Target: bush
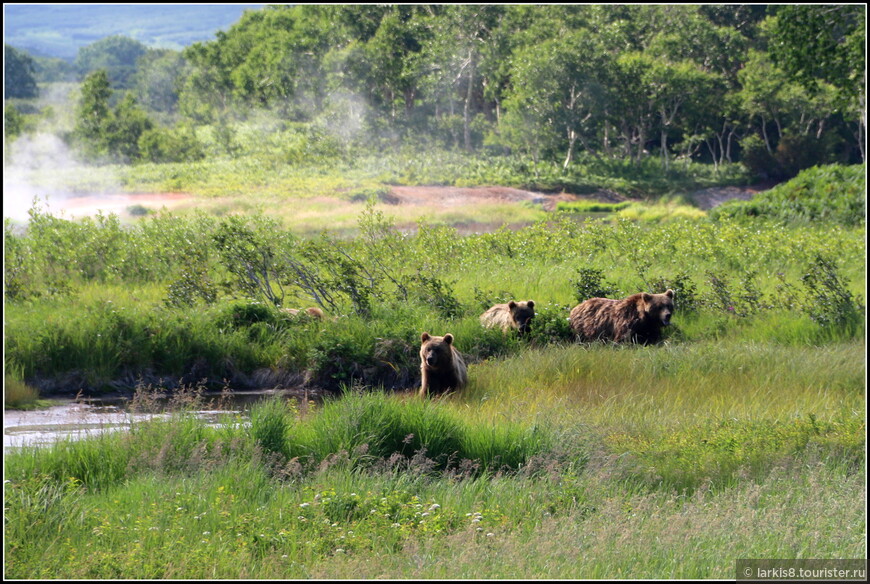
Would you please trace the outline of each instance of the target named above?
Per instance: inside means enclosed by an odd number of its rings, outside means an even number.
[[[740,144],[742,151],[741,158],[741,162],[747,169],[752,174],[763,179],[780,176],[781,171],[777,162],[772,153],[769,152],[762,138],[753,134],[743,139]]]
[[[858,298],[853,297],[839,273],[835,261],[822,255],[818,255],[815,259],[809,270],[801,279],[807,290],[807,303],[805,309],[809,316],[822,327],[838,329],[846,331],[847,336],[852,336],[860,329],[864,319],[864,307]]]
[[[742,217],[765,216],[790,222],[802,222],[830,221],[852,226],[864,224],[866,209],[866,165],[832,165],[815,167],[802,171],[797,177],[770,190],[759,194],[749,201],[730,201],[712,210],[709,216],[715,220],[727,217]]]
[[[139,138],[138,143],[140,159],[156,163],[179,162],[190,162],[203,159],[205,155],[203,146],[189,128],[172,129],[154,128],[144,132]]]
[[[613,284],[605,280],[603,271],[592,268],[578,268],[579,279],[575,281],[574,285],[575,293],[578,302],[582,302],[591,298],[613,298],[621,296],[620,290]]]

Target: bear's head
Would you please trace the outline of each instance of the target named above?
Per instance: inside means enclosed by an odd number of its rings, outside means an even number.
[[[648,318],[664,326],[668,326],[674,311],[674,290],[668,289],[665,293],[659,294],[654,294],[644,293],[642,297],[644,304],[644,312]]]
[[[532,321],[535,315],[534,306],[534,301],[530,300],[525,302],[516,302],[511,300],[508,305],[512,318],[521,335],[529,332]]]
[[[453,335],[449,333],[443,336],[431,336],[428,332],[424,332],[421,336],[422,345],[420,353],[423,364],[432,369],[436,369],[441,367],[450,365],[453,359],[452,352]]]

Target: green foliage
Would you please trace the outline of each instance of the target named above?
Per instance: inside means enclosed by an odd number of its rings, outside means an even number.
[[[599,213],[613,213],[625,209],[635,203],[628,201],[618,203],[586,202],[559,202],[556,207],[556,211],[564,211],[570,213],[584,214]]]
[[[578,271],[579,279],[574,283],[575,297],[578,303],[579,303],[591,298],[617,298],[621,296],[621,291],[612,284],[605,280],[603,271],[593,268],[580,268]]]
[[[77,108],[75,136],[90,146],[92,152],[99,153],[104,132],[104,128],[108,121],[110,113],[109,100],[111,93],[108,76],[105,70],[99,70],[92,73],[85,78],[81,89],[81,97]]]
[[[526,185],[541,189],[602,186],[624,192],[627,185],[595,185],[579,166],[589,157],[604,165],[615,161],[639,171],[656,160],[670,180],[692,162],[713,160],[715,173],[741,158],[754,171],[785,178],[804,168],[837,160],[856,162],[863,156],[859,87],[864,57],[862,7],[822,11],[815,8],[765,7],[653,6],[607,12],[596,6],[444,6],[308,6],[278,5],[247,11],[238,22],[209,41],[193,43],[181,52],[149,49],[133,39],[111,35],[81,48],[76,62],[83,76],[103,68],[113,89],[134,91],[138,102],[165,123],[219,125],[214,134],[221,153],[236,157],[246,153],[225,124],[271,118],[282,122],[256,128],[253,147],[273,166],[342,160],[353,164],[361,153],[389,151],[404,143],[421,150],[438,147],[478,154],[510,154],[522,158]],[[149,160],[190,160],[162,136],[151,136]],[[401,172],[413,176],[421,166],[405,165]],[[286,124],[297,124],[294,132],[286,133]]]
[[[539,303],[535,304],[535,317],[529,335],[530,343],[534,345],[545,345],[553,343],[573,342],[575,336],[572,330],[567,316],[573,306],[566,306],[549,303]]]
[[[289,450],[287,440],[289,431],[293,426],[295,422],[294,418],[298,415],[297,409],[291,401],[284,399],[268,399],[257,402],[250,411],[250,433],[254,441],[267,453],[276,453],[281,454],[288,458]]]
[[[132,78],[135,74],[137,60],[146,53],[146,46],[133,39],[119,35],[107,37],[79,49],[75,62],[76,67],[82,76],[86,76],[98,70],[106,71],[108,80],[114,89],[130,89],[132,85]]]
[[[788,343],[827,342],[860,334],[861,302],[855,295],[862,280],[863,228],[799,223],[794,226],[721,217],[716,221],[681,220],[665,224],[558,219],[520,229],[460,237],[450,227],[420,225],[416,235],[405,235],[370,208],[360,220],[361,234],[344,240],[328,236],[302,240],[265,218],[152,215],[126,227],[114,214],[75,222],[57,218],[34,208],[24,234],[6,222],[4,265],[8,309],[6,351],[22,368],[23,381],[81,376],[83,385],[95,388],[145,369],[176,379],[190,375],[215,383],[227,376],[249,384],[255,370],[268,369],[331,389],[356,381],[404,389],[417,383],[419,336],[423,330],[453,332],[469,364],[518,352],[525,344],[513,336],[480,327],[479,314],[494,303],[533,297],[538,313],[529,341],[536,346],[572,340],[566,321],[569,308],[590,296],[620,298],[632,292],[675,290],[680,333],[675,342],[732,335],[782,339]],[[314,304],[326,310],[325,321],[280,319],[277,307],[303,308]],[[817,261],[838,248],[837,265]],[[487,290],[478,289],[482,278],[491,283]]]
[[[190,162],[205,159],[205,153],[202,145],[190,128],[167,129],[157,128],[152,128],[140,134],[137,144],[141,159],[157,163],[176,162]]]
[[[403,403],[379,392],[365,393],[346,391],[340,399],[326,401],[306,432],[298,428],[290,431],[290,451],[293,456],[301,456],[317,463],[328,459],[330,455],[343,454],[350,457],[350,462],[357,465],[387,464],[398,468],[408,465],[417,472],[426,472],[474,468],[478,471],[516,470],[549,445],[547,434],[538,428],[527,428],[511,424],[501,424],[499,428],[487,429],[471,426],[433,402],[416,400]]]
[[[36,80],[34,62],[33,58],[28,54],[4,43],[4,99],[17,98],[34,98],[40,95]]]
[[[516,577],[554,574],[568,578],[632,576],[725,577],[734,570],[732,556],[749,550],[761,557],[858,557],[865,546],[863,509],[853,503],[865,477],[866,424],[863,406],[865,348],[862,341],[798,347],[737,339],[642,348],[543,347],[475,366],[472,387],[463,395],[438,401],[350,389],[337,398],[297,407],[292,399],[272,398],[253,405],[248,425],[243,415],[229,414],[216,425],[193,415],[194,408],[148,421],[132,420],[125,432],[110,432],[79,441],[7,452],[4,458],[7,575],[13,577],[123,578],[294,577]],[[674,570],[673,551],[690,549],[704,560]],[[587,561],[576,563],[577,542],[582,542]],[[421,560],[420,552],[431,558],[452,557],[452,562]],[[510,549],[510,563],[492,553]]]
[[[777,456],[798,453],[819,444],[835,449],[842,446],[852,451],[863,440],[857,435],[864,431],[862,424],[857,420],[821,423],[811,413],[807,418],[769,423],[734,419],[709,422],[698,426],[682,429],[651,438],[644,436],[615,438],[613,446],[637,461],[635,471],[642,482],[677,491],[694,490],[706,482],[721,485],[735,482],[737,469],[760,475]]]
[[[134,96],[128,92],[113,110],[109,107],[110,99],[112,95],[106,70],[100,69],[86,77],[82,85],[81,96],[76,112],[76,124],[72,134],[89,158],[96,160],[108,157],[127,162],[138,160],[140,156],[140,138],[153,128],[153,123],[144,111],[137,106]]]
[[[829,257],[819,254],[815,259],[808,272],[800,278],[807,290],[807,303],[805,309],[811,318],[825,328],[840,331],[848,335],[857,333],[864,322],[865,308],[861,303],[860,297],[854,297],[837,268],[836,262]]]
[[[281,245],[291,241],[287,237],[272,239],[261,227],[268,226],[268,221],[262,218],[250,225],[246,219],[234,216],[220,223],[213,236],[215,247],[223,266],[232,277],[225,285],[230,289],[236,289],[251,299],[262,298],[276,306],[281,306],[285,296],[281,280],[285,275]]]
[[[10,141],[14,140],[19,135],[24,131],[24,118],[17,108],[11,103],[7,103],[4,110],[4,130],[6,139]]]
[[[791,75],[807,87],[816,90],[821,79],[834,85],[848,98],[855,98],[865,94],[861,88],[866,56],[865,39],[866,7],[843,5],[826,10],[819,6],[784,6],[777,9],[769,31],[771,38],[771,56]]]
[[[795,178],[774,188],[759,194],[750,201],[730,201],[711,211],[711,217],[715,219],[730,217],[768,217],[784,221],[801,223],[821,221],[829,221],[846,225],[860,225],[865,222],[866,206],[865,165],[827,165],[804,170]]]

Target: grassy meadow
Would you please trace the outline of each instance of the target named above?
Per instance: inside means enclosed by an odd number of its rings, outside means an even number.
[[[8,408],[11,383],[50,392],[134,390],[137,407],[147,409],[154,391],[174,393],[179,410],[170,419],[132,423],[128,431],[5,453],[5,577],[15,579],[538,579],[733,579],[738,558],[866,558],[866,240],[864,167],[815,168],[747,203],[730,202],[711,214],[658,196],[675,194],[651,180],[646,205],[605,209],[567,208],[551,213],[529,207],[510,220],[531,225],[460,235],[461,221],[490,221],[489,209],[465,209],[463,217],[413,216],[413,232],[376,197],[385,184],[437,184],[502,184],[527,188],[542,185],[508,180],[516,171],[483,164],[478,173],[443,162],[409,178],[389,159],[380,174],[323,175],[324,193],[268,194],[275,181],[252,182],[228,209],[151,213],[128,224],[111,215],[70,222],[33,209],[26,232],[6,223],[5,363]],[[661,345],[575,344],[566,321],[570,307],[591,296],[616,296],[675,289],[677,311]],[[254,387],[279,383],[317,388],[327,396],[310,404],[269,398],[213,427],[191,414],[203,386]],[[469,365],[469,386],[459,393],[420,401],[413,394],[419,382],[419,336],[452,332]],[[537,302],[533,332],[525,339],[482,328],[477,318],[487,307],[512,298]],[[191,187],[190,177],[166,183],[167,168],[139,168],[165,191]],[[279,307],[322,306],[327,319],[289,318]],[[645,184],[642,177],[612,174],[606,188]],[[316,206],[341,190],[349,218],[334,205]],[[319,222],[339,230],[314,233],[296,226]],[[226,186],[197,196],[235,198]],[[136,192],[147,182],[142,175],[128,183]]]

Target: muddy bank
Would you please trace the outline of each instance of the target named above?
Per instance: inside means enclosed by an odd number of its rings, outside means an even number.
[[[213,370],[203,363],[180,375],[157,374],[150,370],[138,371],[128,371],[112,379],[95,379],[85,371],[77,370],[50,377],[37,376],[25,379],[25,383],[39,390],[41,398],[109,398],[132,397],[138,388],[146,388],[172,394],[182,389],[197,388],[212,392],[220,392],[227,388],[235,392],[280,391],[290,390],[318,397],[340,393],[345,387],[357,384],[369,387],[382,387],[387,390],[400,391],[414,388],[419,382],[419,367],[416,361],[412,367],[397,366],[384,362],[368,366],[353,364],[334,364],[333,368],[326,367],[320,372],[304,371],[293,371],[277,368],[261,368],[249,373],[235,371],[226,375],[214,375]],[[344,371],[344,367],[350,367],[352,371]]]

